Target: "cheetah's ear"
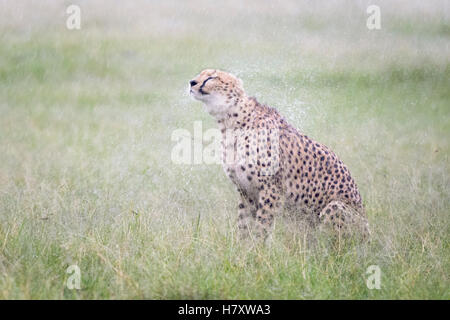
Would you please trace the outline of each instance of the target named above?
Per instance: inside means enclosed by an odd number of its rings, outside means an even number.
[[[240,78],[236,77],[238,86],[241,88],[243,88],[243,82]]]

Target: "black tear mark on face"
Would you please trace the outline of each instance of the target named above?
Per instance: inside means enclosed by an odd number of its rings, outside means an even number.
[[[217,78],[218,77],[207,77],[209,78],[205,79],[199,89],[199,91],[202,95],[206,95],[210,93],[205,92],[203,89],[203,88],[207,81],[209,81],[209,80]]]

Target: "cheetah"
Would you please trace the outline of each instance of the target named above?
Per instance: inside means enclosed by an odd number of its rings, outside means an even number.
[[[207,112],[215,118],[222,134],[221,144],[223,168],[227,175],[236,186],[240,196],[238,207],[238,227],[242,236],[247,237],[250,233],[265,239],[270,234],[275,217],[284,209],[294,210],[296,214],[304,216],[315,225],[325,226],[341,235],[347,235],[356,230],[365,236],[369,234],[368,223],[358,188],[347,167],[332,150],[296,130],[275,109],[260,103],[253,97],[246,96],[242,80],[226,72],[207,68],[190,81],[190,96],[204,103]]]

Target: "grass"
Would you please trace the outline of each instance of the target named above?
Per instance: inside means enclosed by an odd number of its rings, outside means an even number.
[[[449,299],[450,125],[449,21],[445,14],[446,1],[396,3],[382,1],[382,30],[370,31],[365,28],[365,5],[348,2],[320,7],[286,1],[274,7],[250,1],[247,7],[228,1],[220,11],[207,2],[185,4],[140,2],[104,11],[103,2],[80,2],[83,16],[81,31],[65,30],[64,3],[46,2],[30,5],[21,1],[5,4],[0,26],[0,299],[178,299]],[[252,246],[237,240],[235,229],[237,193],[218,165],[178,165],[171,163],[172,132],[180,127],[193,132],[193,121],[202,121],[204,131],[216,125],[200,104],[186,95],[187,82],[205,67],[223,68],[240,75],[248,92],[276,108],[296,127],[335,150],[349,167],[360,188],[374,235],[371,242],[346,241],[335,244],[313,232],[310,238],[287,219],[278,218],[271,246]],[[382,271],[380,291],[366,288],[366,268],[377,264]],[[81,269],[81,290],[67,290],[67,268],[75,263]]]

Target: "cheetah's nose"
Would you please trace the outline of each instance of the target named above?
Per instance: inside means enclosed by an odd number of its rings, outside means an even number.
[[[192,80],[191,82],[190,80],[190,85],[191,87],[195,86],[198,82],[194,80]]]

